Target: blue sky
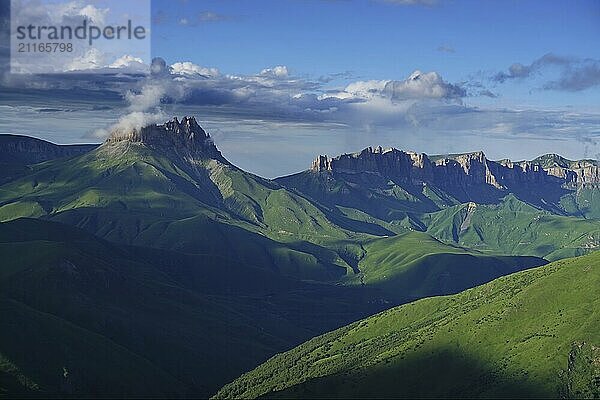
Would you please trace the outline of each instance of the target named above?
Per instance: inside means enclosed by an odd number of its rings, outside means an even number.
[[[286,64],[308,73],[340,72],[350,68],[371,78],[403,77],[417,67],[428,70],[444,70],[449,79],[460,79],[473,70],[482,69],[496,70],[519,60],[526,62],[549,52],[584,57],[599,56],[597,41],[600,30],[600,4],[596,1],[439,1],[430,6],[417,5],[404,6],[385,1],[353,0],[325,1],[321,0],[255,1],[171,1],[157,0],[152,3],[154,16],[163,16],[164,22],[155,26],[154,51],[169,60],[175,61],[191,57],[190,50],[198,51],[194,61],[214,65],[228,72],[252,73],[268,64]],[[178,19],[185,18],[191,21],[205,11],[221,16],[219,21],[198,23],[191,30],[177,24]],[[439,45],[456,49],[454,54],[439,54]]]
[[[61,75],[20,78],[4,73],[0,95],[0,133],[24,133],[63,143],[102,140],[114,124],[156,121],[175,115],[194,114],[212,133],[218,146],[231,161],[253,172],[270,177],[305,169],[317,154],[335,155],[377,145],[434,153],[484,150],[490,158],[525,159],[553,151],[572,158],[600,157],[600,1],[327,0],[215,0],[211,1],[153,0],[152,5],[152,56],[158,58],[154,74],[147,77],[134,76],[135,62],[116,71],[108,59],[104,68],[89,69]],[[108,12],[114,1],[101,0],[91,3]],[[89,2],[76,0],[71,3],[84,7]],[[15,123],[23,116],[30,116],[25,123]]]

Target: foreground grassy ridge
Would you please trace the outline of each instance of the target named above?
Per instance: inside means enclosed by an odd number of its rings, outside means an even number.
[[[559,397],[561,390],[560,371],[567,368],[568,356],[573,342],[600,343],[600,295],[600,251],[586,256],[558,261],[542,267],[513,274],[456,295],[425,299],[392,309],[316,338],[272,359],[223,388],[215,397],[224,398],[269,396],[280,397],[516,397],[520,396]]]

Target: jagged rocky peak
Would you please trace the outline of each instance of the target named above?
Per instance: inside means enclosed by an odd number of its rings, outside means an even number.
[[[176,117],[162,124],[152,124],[139,128],[119,128],[114,130],[106,141],[107,144],[122,142],[127,142],[142,143],[154,147],[160,147],[165,149],[178,150],[185,150],[191,152],[202,153],[208,156],[222,157],[209,134],[199,125],[194,117],[185,116],[180,120]]]
[[[385,177],[415,184],[432,183],[437,185],[465,187],[473,185],[486,184],[498,189],[505,189],[515,185],[553,183],[560,182],[564,187],[600,186],[600,168],[597,161],[589,160],[571,161],[554,154],[539,157],[532,161],[513,162],[507,159],[496,161],[488,160],[482,151],[459,154],[428,156],[424,153],[406,152],[393,148],[369,147],[357,153],[347,154],[332,158],[321,155],[312,163],[311,171],[337,174],[376,173]]]
[[[426,155],[412,152],[406,152],[393,148],[383,148],[380,146],[374,148],[370,147],[366,148],[360,152],[344,154],[340,156],[332,158],[325,155],[318,156],[313,162],[311,166],[311,170],[317,172],[331,171],[360,172],[368,172],[385,173],[405,168],[410,168],[414,166],[420,168],[425,168],[429,162]]]

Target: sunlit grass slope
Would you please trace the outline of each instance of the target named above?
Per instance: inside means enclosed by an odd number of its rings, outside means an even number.
[[[559,397],[564,387],[564,374],[574,342],[600,344],[600,295],[600,251],[589,255],[557,262],[497,279],[487,284],[450,296],[424,299],[392,309],[311,340],[292,350],[277,356],[223,388],[217,397],[454,397]]]

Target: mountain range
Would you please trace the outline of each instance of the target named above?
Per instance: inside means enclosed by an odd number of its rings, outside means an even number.
[[[600,215],[600,168],[597,160],[570,161],[556,155],[543,155],[532,161],[512,162],[507,160],[489,161],[482,152],[443,156],[434,156],[378,147],[336,157],[319,156],[308,171],[276,179],[279,183],[335,210],[336,214],[385,229],[387,234],[413,230],[424,231],[444,241],[497,253],[542,256],[552,260],[569,255],[574,256],[599,247],[600,236],[595,221]],[[498,231],[499,223],[515,229]],[[545,236],[551,237],[552,241],[546,241]],[[375,227],[371,232],[380,233]]]
[[[0,211],[0,306],[4,309],[0,316],[0,389],[9,395],[55,395],[209,397],[226,384],[280,352],[300,354],[320,337],[291,350],[304,341],[338,328],[342,331],[371,322],[354,322],[397,305],[403,311],[417,304],[431,304],[432,309],[466,316],[465,289],[481,293],[515,279],[529,281],[572,261],[547,262],[590,253],[600,247],[600,180],[597,160],[570,161],[551,154],[527,162],[489,161],[482,153],[436,156],[378,148],[332,158],[319,156],[309,170],[270,181],[242,170],[223,157],[209,134],[190,116],[140,128],[114,131],[102,145],[59,146],[27,137],[0,136]],[[295,379],[288,379],[279,362],[271,361],[218,392],[219,397],[254,397],[282,389],[281,395],[335,395],[304,383],[342,369],[335,362],[323,361],[326,373],[311,367],[312,357]],[[385,327],[426,325],[441,329],[437,321],[398,319]],[[456,294],[454,309],[433,299],[409,303],[427,297]],[[584,292],[563,294],[566,301],[586,300]],[[561,347],[552,360],[565,356],[566,337],[561,336]],[[572,339],[597,343],[597,338],[582,334]],[[494,307],[502,307],[502,295],[488,299]],[[597,261],[594,254],[582,259],[593,267]],[[564,326],[583,323],[578,319],[568,319]],[[335,361],[347,357],[328,350]],[[376,337],[380,328],[361,337]],[[500,338],[510,328],[500,325]],[[480,286],[505,275],[509,277]]]

